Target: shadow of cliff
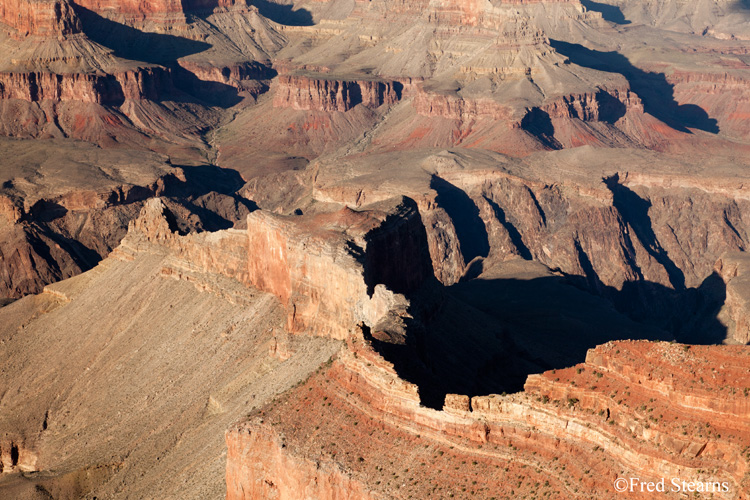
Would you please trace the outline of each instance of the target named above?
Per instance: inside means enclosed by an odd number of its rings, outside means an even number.
[[[619,183],[619,175],[615,174],[614,176],[603,180],[606,186],[613,193],[613,204],[622,216],[624,221],[632,227],[636,236],[652,257],[663,266],[667,273],[672,287],[676,290],[685,290],[685,277],[683,272],[669,257],[667,253],[662,247],[655,234],[648,213],[651,203],[641,198],[627,187]]]
[[[513,244],[516,248],[521,256],[525,260],[532,260],[533,258],[532,253],[523,241],[522,235],[516,227],[507,218],[504,210],[493,200],[485,196],[483,197],[492,209],[495,216],[498,221],[506,230]]]
[[[422,404],[435,409],[442,408],[446,393],[466,394],[470,396],[521,391],[529,374],[571,366],[584,361],[588,350],[611,340],[641,339],[655,341],[675,341],[697,344],[718,344],[726,338],[727,330],[716,318],[727,294],[722,279],[715,274],[708,277],[699,287],[677,291],[659,284],[641,281],[627,284],[620,290],[602,285],[597,276],[547,276],[530,279],[476,279],[447,287],[432,283],[412,296],[414,323],[409,325],[409,338],[406,345],[395,345],[373,339],[374,347],[392,363],[401,377],[418,385]]]
[[[603,18],[608,21],[621,25],[631,24],[631,21],[627,20],[619,7],[593,1],[594,0],[581,0],[581,3],[587,10],[601,13]]]
[[[235,222],[226,217],[221,215],[222,211],[218,205],[222,200],[212,200],[210,196],[214,194],[222,195],[227,198],[237,206],[242,207],[249,213],[259,209],[255,203],[237,194],[246,182],[237,171],[212,165],[184,166],[179,166],[184,173],[184,181],[171,177],[165,182],[165,186],[162,196],[169,198],[175,203],[185,208],[188,212],[198,216],[203,230],[212,231],[228,229],[235,226]]]
[[[596,95],[596,99],[599,110],[599,121],[605,122],[611,124],[615,123],[626,114],[627,110],[625,104],[608,93],[603,90],[599,90]]]
[[[164,66],[172,72],[174,88],[199,99],[210,106],[230,107],[242,101],[236,88],[219,82],[200,80],[197,76],[178,65],[178,59],[205,51],[211,48],[210,44],[173,35],[145,32],[111,20],[83,7],[76,5],[75,10],[80,19],[85,33],[91,40],[111,50],[116,57]],[[173,92],[168,98],[177,101],[183,100],[192,101]],[[125,101],[116,97],[112,101]]]
[[[619,73],[627,79],[631,88],[642,100],[645,111],[675,129],[683,132],[690,133],[690,128],[716,133],[720,132],[717,120],[712,118],[701,108],[695,105],[689,104],[680,105],[674,98],[674,86],[668,82],[664,73],[656,73],[644,71],[631,64],[627,57],[615,51],[606,52],[589,49],[581,45],[552,39],[550,43],[553,48],[577,65],[611,73]]]
[[[261,15],[279,24],[291,26],[312,26],[314,22],[312,15],[307,9],[294,9],[294,5],[288,5],[276,3],[268,0],[252,0],[251,4],[256,7]]]
[[[479,209],[471,198],[462,190],[441,178],[433,175],[429,186],[437,192],[436,203],[446,211],[453,223],[466,265],[476,257],[486,257],[489,253],[489,241],[486,227],[479,214]]]
[[[526,131],[535,137],[546,147],[552,150],[556,150],[563,149],[562,145],[558,142],[554,135],[555,129],[549,114],[545,111],[537,107],[528,110],[522,119],[520,125],[522,130]]]
[[[75,4],[75,10],[82,23],[83,29],[89,39],[112,50],[117,57],[154,64],[168,65],[180,58],[202,52],[212,48],[210,44],[172,35],[145,32],[111,20],[101,16],[95,12]]]

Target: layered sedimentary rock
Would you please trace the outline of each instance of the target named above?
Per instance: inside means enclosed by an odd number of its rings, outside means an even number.
[[[345,339],[356,325],[363,324],[370,328],[386,331],[398,337],[404,334],[400,316],[409,305],[404,296],[393,293],[412,291],[428,278],[430,270],[426,246],[418,230],[419,219],[413,207],[406,204],[377,207],[361,212],[344,209],[340,212],[305,218],[286,218],[259,211],[248,215],[247,230],[232,230],[212,234],[178,235],[168,221],[169,214],[160,200],[149,200],[141,217],[131,223],[131,234],[125,241],[125,245],[137,245],[142,240],[167,246],[190,267],[196,266],[202,271],[222,274],[277,296],[288,312],[287,330],[293,333],[309,333],[320,336]],[[398,258],[392,255],[393,248],[401,248]]]
[[[224,496],[223,432],[252,406],[273,397],[306,378],[339,348],[338,342],[311,336],[287,338],[284,333],[286,313],[277,298],[221,275],[199,270],[199,261],[192,268],[166,251],[165,246],[140,240],[137,245],[124,246],[91,271],[48,287],[39,295],[28,296],[0,309],[0,341],[3,345],[0,378],[8,392],[0,404],[0,498],[144,497],[206,499]]]
[[[89,103],[119,105],[126,99],[139,100],[143,99],[156,100],[162,95],[173,90],[171,76],[165,68],[154,67],[108,75],[86,74],[58,74],[37,72],[25,73],[8,72],[0,73],[0,99],[18,99],[30,102],[49,101],[79,101]]]
[[[592,490],[603,496],[615,496],[614,479],[636,477],[648,481],[666,477],[667,497],[679,498],[683,491],[674,490],[672,481],[714,485],[715,498],[734,498],[748,487],[745,475],[749,467],[742,444],[749,429],[743,422],[748,409],[747,378],[742,369],[747,353],[737,348],[700,348],[664,343],[612,343],[590,351],[585,364],[529,378],[524,394],[508,396],[448,396],[443,412],[420,407],[415,387],[400,383],[393,369],[368,352],[367,345],[355,340],[324,373],[287,395],[278,406],[264,408],[228,432],[227,499],[267,497],[302,498],[311,490],[320,498],[402,498],[415,497],[446,498],[466,496],[485,498],[522,495],[588,498]],[[719,379],[706,378],[703,365],[724,367]],[[696,383],[706,387],[693,397]],[[738,375],[737,384],[721,384]],[[397,451],[405,447],[412,451],[408,454]],[[630,495],[641,499],[639,490]]]
[[[274,107],[290,107],[296,110],[303,110],[334,111],[345,112],[359,104],[373,108],[386,104],[392,104],[400,99],[401,84],[397,82],[371,80],[351,81],[334,79],[330,77],[314,77],[298,75],[281,75],[278,81],[274,101]]]
[[[18,36],[32,35],[45,37],[54,36],[65,36],[80,32],[81,28],[80,23],[74,13],[70,3],[66,0],[9,0],[0,5],[0,21],[16,30]]]
[[[234,0],[160,0],[156,1],[130,0],[126,1],[110,0],[82,0],[74,2],[78,5],[106,17],[125,21],[129,23],[138,24],[145,21],[163,24],[185,24],[184,13],[191,12],[209,13],[217,9],[225,9],[239,3]]]

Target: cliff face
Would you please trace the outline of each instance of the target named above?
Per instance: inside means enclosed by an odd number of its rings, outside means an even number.
[[[393,104],[401,98],[401,84],[397,82],[380,81],[374,80],[351,81],[326,78],[315,78],[304,76],[283,75],[279,77],[274,98],[274,107],[289,107],[296,110],[314,110],[330,112],[334,111],[345,112],[359,104],[372,108],[376,108],[386,104]]]
[[[121,105],[125,99],[143,100],[141,99],[155,100],[173,88],[169,71],[165,68],[153,67],[106,75],[73,73],[69,74],[56,74],[44,72],[19,73],[13,72],[0,73],[0,99],[18,99],[30,102],[49,101],[76,101],[106,105]]]
[[[718,317],[727,328],[729,341],[744,344],[750,343],[750,317],[748,316],[750,296],[750,283],[748,273],[750,269],[750,260],[745,253],[733,252],[724,255],[717,261],[715,267],[716,271],[722,279],[726,287],[726,299]]]
[[[80,21],[76,17],[68,0],[6,0],[0,7],[0,21],[15,29],[18,36],[34,35],[44,37],[64,37],[81,31]]]
[[[183,498],[193,500],[222,497],[225,493],[224,431],[253,405],[271,399],[306,378],[341,347],[337,341],[309,336],[285,337],[286,312],[275,297],[221,275],[200,270],[200,260],[191,266],[160,244],[139,239],[121,247],[90,272],[50,285],[39,295],[28,296],[0,308],[1,385],[9,391],[0,403],[0,497],[10,499],[48,497],[72,498],[93,497]],[[247,243],[245,232],[231,233],[202,243],[204,252],[190,256],[208,263],[212,257],[229,266],[234,239]],[[160,233],[156,219],[139,225],[151,225],[152,234],[166,236],[170,224]]]
[[[415,230],[420,222],[414,208],[401,204],[383,211],[378,209],[360,212],[345,209],[340,212],[313,217],[283,218],[259,210],[248,216],[247,231],[233,230],[206,235],[179,236],[169,224],[165,209],[159,200],[150,200],[140,218],[131,223],[130,232],[123,244],[137,247],[140,241],[165,245],[190,266],[197,266],[204,271],[222,274],[277,296],[287,310],[287,330],[292,333],[306,333],[345,340],[356,325],[363,324],[370,328],[383,330],[397,337],[404,334],[400,316],[405,313],[408,301],[391,290],[406,292],[417,288],[430,274],[426,247]],[[388,256],[395,246],[405,251],[396,260]]]
[[[184,23],[183,15],[187,12],[210,12],[216,9],[228,8],[236,4],[235,0],[159,0],[155,1],[129,0],[124,1],[116,0],[81,0],[74,3],[105,17],[121,18],[131,23],[147,21],[164,22],[169,20],[173,23],[178,20]]]
[[[262,491],[268,498],[304,498],[311,484],[337,484],[339,491],[317,490],[318,498],[401,498],[416,497],[447,498],[465,493],[481,498],[523,494],[585,498],[590,491],[615,493],[614,480],[620,477],[639,477],[646,481],[663,477],[680,481],[725,484],[727,488],[716,493],[717,498],[733,498],[748,487],[745,476],[749,465],[741,450],[749,428],[743,422],[749,407],[745,393],[721,382],[740,374],[740,385],[747,384],[746,376],[739,373],[747,355],[742,349],[700,348],[670,344],[629,342],[607,344],[589,352],[586,364],[530,377],[523,395],[474,397],[450,395],[442,412],[420,408],[415,390],[399,380],[391,368],[355,339],[328,370],[285,397],[282,404],[264,408],[227,433],[228,458],[227,469],[228,499],[249,498]],[[725,367],[720,379],[706,380],[703,365]],[[408,447],[413,453],[403,457],[383,446],[386,441]],[[667,489],[667,497],[679,498],[681,492]],[[694,390],[703,378],[706,390]],[[474,465],[453,468],[457,463]],[[479,475],[481,483],[471,481]],[[631,496],[641,498],[636,490]]]

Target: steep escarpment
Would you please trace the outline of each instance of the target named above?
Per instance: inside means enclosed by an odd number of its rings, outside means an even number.
[[[92,267],[116,247],[127,232],[128,222],[137,217],[145,201],[154,196],[164,196],[176,218],[177,227],[183,231],[224,229],[244,220],[252,205],[233,194],[243,184],[237,175],[206,165],[178,167],[170,164],[167,158],[151,153],[127,151],[105,151],[90,145],[65,141],[46,141],[31,147],[26,141],[6,139],[0,142],[0,150],[5,158],[0,199],[0,253],[3,257],[0,267],[0,298],[18,298],[29,293],[39,293],[45,285],[75,275]]]
[[[169,213],[160,200],[150,200],[142,216],[131,224],[131,233],[124,244],[138,246],[142,241],[164,245],[191,267],[197,266],[204,271],[222,274],[276,296],[287,310],[287,331],[341,339],[347,338],[351,329],[360,324],[390,332],[396,339],[405,335],[399,314],[404,313],[409,304],[404,297],[393,292],[412,292],[428,279],[430,272],[425,241],[419,238],[419,220],[414,207],[404,203],[376,206],[360,212],[344,209],[338,212],[309,217],[279,217],[259,210],[248,216],[246,230],[233,230],[223,233],[180,236],[169,222]],[[405,251],[396,260],[387,254],[398,246]],[[277,255],[275,259],[267,259],[267,255]]]
[[[570,276],[580,276],[582,286],[611,298],[618,307],[627,307],[641,319],[651,316],[658,318],[664,310],[655,303],[670,304],[668,309],[691,310],[694,291],[708,291],[715,262],[724,252],[742,250],[747,246],[745,187],[731,183],[724,173],[729,164],[717,157],[707,171],[697,165],[690,176],[680,172],[684,167],[684,157],[647,154],[638,161],[651,164],[658,161],[660,174],[651,169],[634,168],[629,150],[609,150],[601,155],[593,149],[583,149],[538,154],[522,160],[466,149],[439,150],[345,158],[336,163],[318,162],[313,194],[320,202],[337,202],[353,207],[383,199],[393,190],[406,194],[417,202],[426,233],[436,278],[447,285],[458,282],[474,265],[474,273],[513,259],[534,260]],[[718,295],[709,302],[720,304],[724,299]],[[691,288],[682,298],[676,297]]]
[[[45,37],[50,36],[67,36],[81,31],[80,21],[76,17],[68,0],[33,0],[29,1],[17,0],[9,0],[0,5],[0,21],[16,30],[18,36],[32,35]]]
[[[392,104],[400,99],[402,85],[397,82],[377,81],[358,81],[336,80],[330,77],[318,78],[299,75],[281,75],[278,81],[278,85],[274,98],[274,107],[290,107],[297,110],[337,111],[344,112],[359,104],[369,107],[376,108],[385,104]]]
[[[210,13],[216,9],[226,9],[236,4],[235,0],[160,0],[156,1],[130,0],[125,2],[114,0],[82,0],[74,2],[80,6],[103,16],[133,24],[142,24],[146,22],[165,25],[164,28],[176,24],[186,24],[185,13]]]
[[[686,387],[699,382],[703,365],[721,361],[726,370],[739,370],[747,353],[739,349],[694,348],[662,343],[611,343],[591,351],[584,365],[529,378],[525,394],[468,398],[452,394],[441,412],[419,407],[413,387],[399,382],[391,367],[368,352],[368,346],[354,339],[326,371],[284,397],[280,404],[263,408],[227,433],[228,457],[227,480],[228,498],[244,499],[283,493],[294,499],[315,487],[319,498],[402,498],[415,497],[448,498],[465,495],[487,498],[508,495],[554,495],[570,498],[588,498],[591,491],[615,493],[614,479],[638,477],[646,481],[665,477],[669,488],[673,477],[678,481],[725,484],[715,497],[732,498],[747,488],[745,474],[748,468],[741,437],[748,432],[741,420],[748,408],[745,393],[706,380],[707,387],[730,394],[730,404],[721,393],[684,401],[664,395],[660,377]],[[687,403],[691,408],[682,421],[672,419]],[[647,380],[653,366],[645,361],[653,358],[661,368]],[[671,378],[670,369],[680,365],[681,379]],[[713,419],[719,401],[726,418]],[[678,499],[682,491],[667,490],[668,495]],[[398,453],[402,446],[413,451],[408,454]]]
[[[728,332],[728,338],[733,342],[744,344],[750,343],[750,327],[747,302],[750,297],[750,290],[747,283],[748,257],[743,251],[724,254],[716,263],[715,268],[726,287],[726,299],[719,314],[719,319],[726,325]]]
[[[285,333],[286,311],[275,297],[229,278],[229,266],[247,263],[247,233],[230,231],[204,237],[192,247],[186,243],[184,253],[171,252],[165,238],[150,243],[142,232],[148,229],[166,238],[175,219],[150,218],[148,208],[123,245],[91,271],[49,286],[39,295],[28,296],[0,309],[0,338],[3,344],[1,380],[15,394],[0,403],[0,462],[0,496],[9,498],[104,496],[110,497],[213,498],[224,496],[223,432],[253,405],[271,399],[306,377],[340,348],[338,342],[309,336],[290,337]]]
[[[0,99],[16,99],[30,102],[51,101],[77,101],[107,105],[121,105],[126,99],[139,100],[155,100],[173,90],[170,73],[164,68],[143,68],[138,70],[107,75],[85,74],[57,74],[38,72],[21,73],[13,72],[0,73]]]

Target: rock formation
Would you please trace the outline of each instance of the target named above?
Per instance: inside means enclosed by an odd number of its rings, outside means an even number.
[[[66,0],[33,0],[29,1],[15,0],[9,0],[0,7],[0,21],[16,30],[20,36],[31,35],[44,37],[59,36],[63,37],[81,32],[81,25],[74,13],[71,4]]]
[[[610,343],[590,351],[584,364],[530,377],[524,394],[467,398],[452,394],[442,412],[419,407],[415,388],[398,384],[395,371],[371,354],[366,344],[353,340],[353,350],[342,352],[329,368],[283,398],[280,404],[263,408],[228,432],[227,499],[298,498],[310,493],[319,498],[371,499],[421,497],[448,498],[466,495],[485,498],[519,495],[552,495],[571,498],[589,498],[591,490],[615,498],[614,479],[636,477],[646,482],[667,478],[667,497],[681,497],[671,481],[719,485],[715,498],[734,498],[746,489],[748,463],[743,444],[748,429],[742,422],[748,409],[746,376],[742,367],[747,355],[744,348],[717,349],[664,343]],[[713,370],[706,381],[704,366],[722,366],[723,371]],[[401,446],[413,450],[408,454],[398,453]],[[345,437],[340,434],[341,426],[350,430]],[[717,411],[722,412],[722,420],[711,417]]]
[[[0,5],[0,423],[0,498],[226,498],[231,499],[616,498],[616,479],[666,480],[666,498],[682,498],[674,482],[712,488],[713,498],[744,499],[749,491],[747,346],[750,340],[745,253],[750,243],[747,8],[736,1],[517,0],[507,1],[282,0],[9,0]]]

